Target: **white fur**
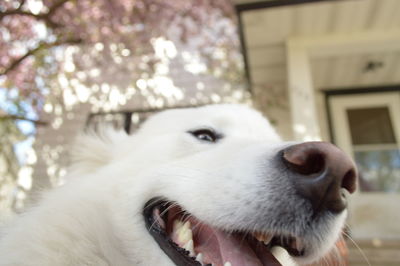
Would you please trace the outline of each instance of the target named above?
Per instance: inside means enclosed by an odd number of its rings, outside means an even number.
[[[263,228],[265,217],[275,218],[268,208],[280,208],[276,198],[282,198],[282,204],[286,204],[285,194],[290,195],[293,191],[283,183],[278,183],[280,170],[274,168],[272,161],[277,152],[289,144],[282,142],[267,120],[250,108],[238,105],[217,105],[199,108],[165,111],[149,119],[136,134],[129,136],[118,133],[107,133],[101,137],[85,136],[80,138],[75,155],[76,163],[66,184],[47,193],[37,206],[25,213],[4,229],[0,244],[0,265],[35,265],[39,266],[70,265],[112,265],[116,266],[133,265],[173,265],[145,228],[142,212],[145,203],[153,197],[162,196],[177,202],[195,216],[212,225],[227,230],[250,230]],[[345,216],[344,212],[337,217],[326,217],[326,223],[316,225],[312,233],[304,231],[306,227],[300,220],[294,225],[282,222],[282,228],[273,230],[284,232],[288,230],[303,234],[314,250],[304,262],[309,262],[328,250],[338,237]],[[204,127],[212,127],[224,136],[218,144],[204,143],[194,138],[188,131]]]

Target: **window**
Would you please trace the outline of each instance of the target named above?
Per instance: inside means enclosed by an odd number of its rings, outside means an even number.
[[[382,191],[391,192],[400,191],[400,152],[396,140],[389,109],[386,105],[382,107],[347,109],[347,115],[351,138],[354,157],[360,171],[362,180],[361,188],[367,191]]]
[[[336,144],[348,153],[352,155],[357,164],[360,174],[360,185],[361,191],[365,191],[400,192],[400,92],[374,92],[372,93],[365,93],[330,96],[329,102],[331,110],[332,122],[332,131]]]

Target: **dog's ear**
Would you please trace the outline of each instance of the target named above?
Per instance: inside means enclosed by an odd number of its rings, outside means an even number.
[[[114,157],[114,152],[119,145],[127,140],[128,136],[125,131],[115,129],[111,127],[104,126],[96,129],[97,130],[86,130],[85,132],[78,135],[70,151],[71,162],[69,171],[79,175],[93,173],[98,169],[109,163]]]

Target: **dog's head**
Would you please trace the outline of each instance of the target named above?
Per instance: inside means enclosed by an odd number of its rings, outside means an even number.
[[[340,234],[346,217],[346,193],[355,191],[356,171],[350,158],[331,144],[320,142],[292,143],[282,141],[265,118],[250,108],[238,105],[217,105],[198,108],[165,111],[149,119],[136,134],[127,138],[109,152],[113,164],[121,166],[129,180],[135,180],[135,190],[127,201],[139,202],[141,208],[134,210],[140,218],[139,226],[146,226],[147,230],[140,241],[151,241],[151,252],[167,256],[177,265],[197,265],[210,264],[218,266],[227,265],[239,266],[270,265],[277,262],[269,252],[275,246],[281,246],[299,263],[309,263],[320,258],[332,249]]]

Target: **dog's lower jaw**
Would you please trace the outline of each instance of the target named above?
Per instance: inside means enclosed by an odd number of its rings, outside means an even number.
[[[340,234],[343,223],[346,216],[346,212],[339,214],[328,214],[324,216],[313,227],[309,227],[305,234],[297,239],[283,238],[283,240],[279,240],[280,237],[274,237],[271,235],[248,233],[237,235],[241,240],[236,241],[236,233],[228,233],[228,235],[199,221],[189,213],[181,209],[176,203],[172,203],[155,199],[152,204],[146,205],[143,213],[147,228],[153,237],[153,242],[159,244],[159,251],[163,250],[176,265],[221,265],[241,265],[245,261],[251,265],[279,265],[278,261],[283,265],[302,265],[311,263],[318,259],[321,255],[326,254],[334,244]],[[224,255],[227,251],[232,252],[244,252],[239,255],[245,259],[249,248],[254,249],[255,254],[244,260],[230,256],[230,259]],[[291,250],[291,247],[300,247],[304,244],[305,252]],[[216,255],[213,260],[209,253],[217,249],[220,255]],[[207,248],[202,245],[204,238],[210,238],[207,242]],[[199,230],[195,227],[202,227],[203,232],[199,235]],[[229,243],[232,243],[231,248],[225,250]],[[276,257],[277,261],[270,255],[270,251]],[[293,252],[292,256],[288,255],[288,251]],[[220,245],[226,246],[222,250]],[[280,247],[287,245],[285,249]],[[259,250],[260,246],[265,246]],[[206,258],[204,262],[201,258]]]
[[[143,215],[149,234],[154,238],[154,242],[158,244],[161,250],[178,266],[189,266],[213,265],[217,266],[240,265],[254,266],[267,265],[280,265],[276,259],[271,254],[267,245],[271,242],[272,236],[265,241],[259,240],[260,234],[256,236],[249,232],[228,232],[211,226],[201,221],[181,208],[177,204],[155,198],[147,203],[144,207]]]

